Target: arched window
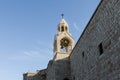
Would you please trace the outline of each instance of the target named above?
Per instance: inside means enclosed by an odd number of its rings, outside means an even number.
[[[75,80],[75,76],[74,75],[73,80]]]
[[[63,80],[70,80],[68,78],[64,78]]]
[[[64,26],[61,27],[61,32],[65,31],[64,30]]]
[[[58,27],[58,31],[60,31],[60,27]]]
[[[66,25],[65,30],[66,32],[68,29]]]

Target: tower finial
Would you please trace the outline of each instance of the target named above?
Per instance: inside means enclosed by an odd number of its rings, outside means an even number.
[[[63,19],[64,15],[64,14],[62,13],[61,15]]]

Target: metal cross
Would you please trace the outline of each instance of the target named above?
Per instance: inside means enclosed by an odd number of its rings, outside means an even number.
[[[61,15],[63,19],[64,15],[64,14],[62,13]]]

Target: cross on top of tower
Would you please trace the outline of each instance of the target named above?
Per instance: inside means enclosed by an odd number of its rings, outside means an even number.
[[[61,15],[63,19],[64,15],[64,14],[62,13]]]

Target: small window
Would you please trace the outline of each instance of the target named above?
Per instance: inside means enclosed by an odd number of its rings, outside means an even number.
[[[85,55],[83,51],[82,53],[82,57],[86,56]]]
[[[58,27],[58,31],[60,31],[60,27]]]
[[[75,76],[74,75],[73,80],[75,80]]]
[[[62,25],[61,29],[62,33],[64,31],[64,27]]]
[[[98,47],[99,47],[99,52],[101,56],[103,53],[103,46],[101,42]]]
[[[68,30],[66,25],[65,30],[67,31]]]
[[[63,80],[70,80],[68,78],[64,78]]]

